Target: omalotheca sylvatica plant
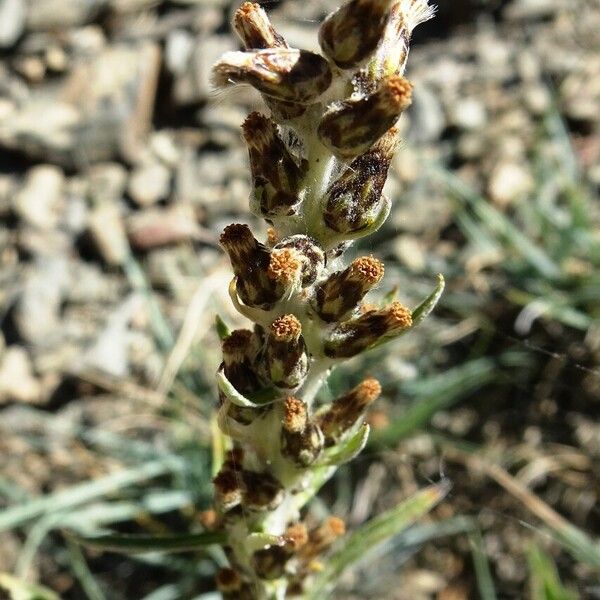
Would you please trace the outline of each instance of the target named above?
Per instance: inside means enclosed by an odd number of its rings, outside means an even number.
[[[412,84],[403,76],[413,29],[434,14],[427,0],[351,0],[327,17],[318,29],[322,55],[289,47],[258,4],[245,2],[234,15],[234,27],[246,50],[225,54],[213,68],[214,82],[219,88],[248,83],[262,94],[267,110],[249,114],[241,128],[248,150],[253,187],[250,210],[269,224],[267,239],[259,242],[246,224],[232,224],[225,228],[219,241],[229,256],[234,276],[229,289],[233,304],[254,326],[226,333],[222,343],[223,361],[218,372],[219,402],[218,423],[222,432],[232,440],[232,447],[214,481],[216,514],[213,526],[226,532],[231,567],[218,573],[217,584],[225,598],[271,598],[323,594],[332,583],[326,580],[329,547],[346,532],[343,520],[333,516],[311,528],[302,522],[301,509],[340,465],[356,456],[366,444],[370,427],[362,421],[366,411],[382,392],[378,380],[369,377],[328,404],[315,405],[316,394],[332,369],[341,362],[390,341],[408,332],[432,310],[442,290],[442,279],[430,297],[413,310],[396,301],[378,307],[364,301],[366,294],[383,280],[384,264],[374,256],[362,256],[348,262],[346,255],[353,242],[378,230],[389,214],[392,202],[381,193],[398,140],[396,122],[411,103]],[[441,492],[434,487],[421,498],[433,501]]]
[[[291,598],[322,599],[332,590],[343,569],[361,557],[367,549],[404,529],[438,502],[448,489],[445,483],[428,487],[348,535],[342,519],[332,516],[310,527],[302,520],[302,510],[339,467],[362,451],[369,437],[369,425],[363,421],[367,409],[381,394],[380,382],[370,376],[331,402],[317,405],[316,395],[329,374],[338,364],[408,333],[432,311],[444,288],[441,275],[431,295],[412,309],[395,300],[380,307],[365,301],[365,296],[384,279],[384,264],[373,256],[361,256],[349,261],[346,256],[354,241],[372,234],[385,222],[393,203],[382,192],[399,138],[396,122],[411,103],[412,85],[404,76],[412,30],[434,15],[428,0],[350,0],[324,19],[318,31],[321,54],[290,47],[258,4],[246,2],[235,13],[233,25],[245,49],[225,54],[213,68],[213,82],[218,89],[247,83],[261,93],[266,109],[248,115],[241,128],[248,151],[252,182],[251,211],[269,224],[267,239],[260,242],[246,224],[231,224],[221,233],[220,242],[230,260],[234,276],[228,290],[235,308],[252,323],[248,328],[231,331],[220,321],[223,359],[216,376],[219,393],[217,424],[230,446],[214,479],[214,508],[201,516],[206,531],[170,542],[170,549],[186,549],[219,542],[231,565],[217,572],[217,587],[225,599],[265,600]]]

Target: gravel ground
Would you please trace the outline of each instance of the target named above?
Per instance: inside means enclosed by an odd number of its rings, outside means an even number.
[[[526,598],[528,571],[522,550],[532,537],[548,546],[563,580],[578,588],[582,598],[595,598],[593,572],[553,544],[529,509],[467,461],[447,440],[475,444],[490,461],[499,460],[523,485],[584,531],[599,534],[598,491],[600,372],[598,193],[600,186],[600,9],[597,0],[463,0],[440,3],[437,19],[420,27],[411,51],[408,75],[415,85],[414,103],[401,125],[405,141],[394,162],[386,192],[396,201],[390,221],[368,249],[386,257],[386,276],[407,300],[420,296],[436,272],[444,271],[450,284],[447,300],[420,336],[368,361],[365,366],[387,382],[387,396],[370,418],[378,428],[402,418],[404,403],[393,399],[408,389],[419,395],[418,380],[451,371],[477,359],[489,361],[494,378],[477,380],[453,407],[443,404],[420,434],[381,445],[327,487],[322,497],[356,525],[445,472],[455,483],[453,495],[433,516],[477,515],[499,598]],[[200,403],[195,428],[206,437],[212,399],[211,378],[218,361],[213,323],[216,312],[232,324],[241,323],[225,297],[229,269],[216,241],[222,227],[233,220],[256,224],[248,213],[249,175],[239,127],[249,109],[260,107],[260,98],[249,89],[216,94],[209,85],[209,67],[223,52],[237,47],[227,24],[236,5],[224,0],[0,0],[0,468],[3,492],[16,485],[22,498],[53,491],[118,470],[124,461],[81,442],[75,432],[89,426],[166,446],[177,432],[161,410],[162,398],[178,386],[180,372],[194,371],[206,384]],[[416,555],[391,551],[379,560],[374,578],[371,566],[345,578],[339,598],[476,598],[478,593],[467,536],[456,535],[428,544]],[[315,23],[338,3],[331,0],[267,2],[275,24],[293,46],[315,48]],[[138,564],[113,572],[110,560],[91,555],[91,570],[115,593],[107,598],[140,598],[169,579],[162,571],[154,576]],[[26,574],[69,598],[88,598],[69,570],[53,557],[54,537],[42,546]],[[24,531],[0,533],[0,571],[14,571],[23,552]],[[553,267],[526,243],[560,249],[560,274],[578,286],[553,284]],[[591,239],[561,237],[572,214],[578,197]],[[5,491],[7,505],[20,498]],[[481,222],[500,237],[490,238]]]

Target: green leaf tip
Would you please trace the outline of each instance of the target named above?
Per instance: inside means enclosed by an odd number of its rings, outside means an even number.
[[[325,466],[338,466],[354,459],[363,450],[367,443],[370,432],[370,426],[364,423],[355,433],[348,438],[332,448],[326,450],[322,459],[318,462],[317,467]]]
[[[215,327],[220,340],[222,341],[230,335],[231,331],[221,316],[217,314],[215,317]]]
[[[412,312],[413,327],[422,322],[433,310],[437,304],[445,288],[445,281],[442,274],[438,274],[436,287],[432,293]]]
[[[330,555],[324,569],[316,578],[305,600],[321,600],[334,588],[342,573],[345,569],[360,561],[366,553],[383,542],[411,527],[416,521],[427,513],[446,496],[451,488],[451,483],[447,478],[440,482],[417,492],[393,508],[375,517],[345,538],[343,546]]]

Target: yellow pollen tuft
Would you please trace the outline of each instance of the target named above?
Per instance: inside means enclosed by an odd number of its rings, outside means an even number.
[[[271,332],[276,341],[289,342],[297,340],[300,336],[302,331],[302,327],[300,322],[294,315],[290,314],[278,318],[271,324]]]
[[[301,267],[301,263],[297,256],[297,254],[292,248],[283,248],[285,249],[273,250],[271,254],[270,261],[267,273],[268,277],[285,285],[290,285],[296,278]]]
[[[362,405],[371,404],[380,396],[382,389],[378,380],[374,378],[370,377],[362,381],[355,389],[359,400]]]
[[[384,274],[384,266],[382,262],[372,256],[368,257],[361,257],[354,260],[350,267],[351,275],[359,280],[371,285],[377,284],[382,278]]]
[[[267,230],[267,243],[271,246],[275,245],[278,242],[279,238],[275,228],[271,227],[270,226]]]
[[[410,310],[401,303],[396,301],[387,307],[387,314],[392,326],[396,329],[406,329],[412,327],[412,315]]]
[[[198,518],[202,526],[206,529],[211,529],[215,528],[218,522],[218,517],[217,512],[213,509],[207,509],[199,513]]]
[[[243,18],[248,18],[254,11],[260,10],[260,6],[258,4],[251,2],[244,2],[235,12],[234,20],[238,21],[236,20]]]
[[[393,75],[384,82],[381,90],[385,98],[399,110],[405,110],[412,103],[412,95],[413,85],[404,77],[397,75]]]
[[[284,405],[284,410],[283,425],[285,430],[289,432],[296,433],[302,432],[305,428],[307,420],[307,411],[305,403],[303,401],[292,396],[286,398]]]
[[[325,526],[334,537],[338,537],[343,536],[346,530],[345,523],[340,517],[330,516],[325,523]]]
[[[305,545],[308,541],[308,534],[306,526],[302,523],[296,523],[298,524],[290,525],[286,530],[284,536],[286,542],[292,546],[293,550],[296,550]]]

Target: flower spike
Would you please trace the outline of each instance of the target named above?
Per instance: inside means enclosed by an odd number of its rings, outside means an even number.
[[[394,75],[382,81],[376,91],[365,97],[347,100],[334,107],[324,115],[319,125],[318,132],[321,142],[338,156],[345,159],[352,158],[365,152],[384,135],[387,130],[394,125],[401,113],[410,106],[412,99],[412,83],[400,76]]]

